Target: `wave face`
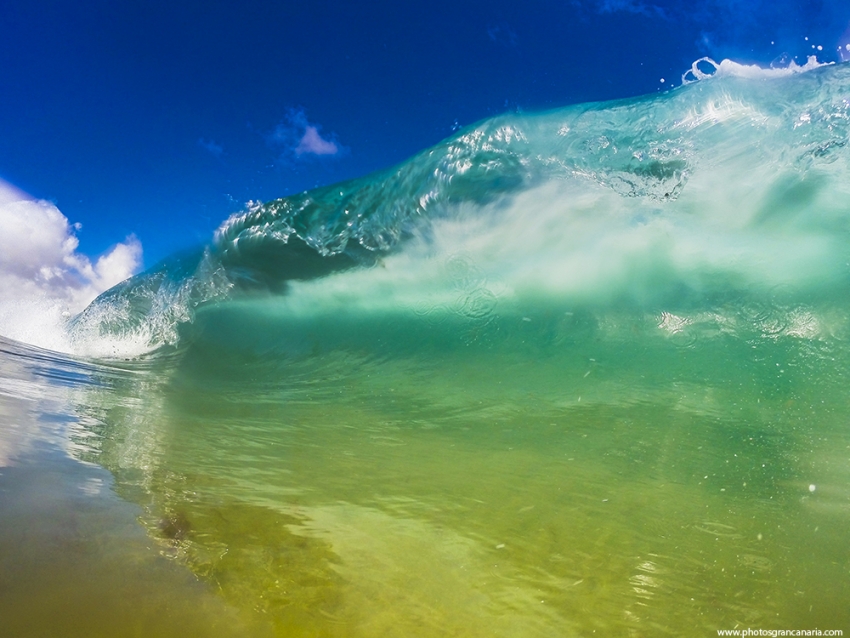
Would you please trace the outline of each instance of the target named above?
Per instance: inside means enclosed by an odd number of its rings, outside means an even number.
[[[104,294],[73,321],[72,332],[78,351],[96,353],[149,350],[178,343],[180,324],[190,324],[198,307],[270,292],[284,294],[289,304],[330,311],[335,304],[389,308],[445,304],[455,293],[458,259],[467,263],[487,285],[482,297],[469,303],[506,309],[518,300],[537,295],[569,304],[633,302],[679,306],[736,290],[760,293],[779,285],[788,293],[822,294],[846,281],[847,180],[850,72],[845,64],[779,78],[718,77],[649,98],[576,106],[538,114],[508,114],[474,125],[393,169],[249,208],[224,222],[211,245],[195,254],[170,261]]]

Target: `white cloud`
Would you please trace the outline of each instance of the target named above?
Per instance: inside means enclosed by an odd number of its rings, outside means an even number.
[[[61,349],[58,329],[63,319],[80,311],[99,294],[138,271],[142,263],[142,246],[132,234],[95,261],[78,251],[79,241],[76,234],[80,224],[73,224],[52,204],[43,200],[24,199],[24,194],[0,181],[0,335],[46,347]]]
[[[0,204],[8,203],[26,199],[32,199],[30,196],[13,185],[0,178]]]
[[[322,156],[327,157],[341,155],[346,149],[332,136],[324,137],[320,132],[322,126],[308,122],[303,110],[293,110],[289,111],[285,121],[278,124],[267,138],[268,143],[274,146],[283,147],[285,153],[300,158],[307,156]]]
[[[308,154],[323,155],[336,155],[339,151],[339,147],[335,142],[327,140],[321,137],[316,126],[308,125],[298,145],[294,150],[296,155]]]
[[[215,157],[215,158],[220,159],[224,153],[223,147],[219,144],[212,140],[208,140],[205,138],[200,138],[198,141],[198,146],[205,150]]]

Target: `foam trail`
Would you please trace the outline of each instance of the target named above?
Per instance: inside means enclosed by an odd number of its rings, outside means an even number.
[[[482,207],[469,207],[449,219],[437,220],[427,233],[381,261],[381,267],[351,270],[321,279],[292,283],[289,294],[278,302],[296,313],[331,313],[356,308],[368,312],[392,312],[395,308],[444,307],[454,304],[458,285],[473,287],[496,303],[516,303],[536,298],[558,300],[564,303],[604,306],[625,301],[640,305],[681,304],[686,297],[713,295],[730,290],[768,290],[781,285],[804,291],[838,283],[845,270],[843,244],[807,220],[781,228],[767,228],[757,219],[759,208],[755,206],[743,215],[733,213],[732,200],[744,194],[732,186],[737,169],[732,166],[727,174],[692,180],[688,191],[676,202],[662,206],[650,203],[639,206],[602,188],[589,190],[562,183],[550,183]],[[728,198],[717,198],[718,180],[731,192]]]

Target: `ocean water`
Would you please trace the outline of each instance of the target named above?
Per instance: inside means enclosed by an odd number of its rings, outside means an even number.
[[[175,257],[105,293],[46,340],[62,353],[0,339],[0,618],[13,635],[404,636],[700,636],[731,628],[850,629],[850,241],[850,65],[808,66],[779,74],[723,63],[706,79],[704,62],[687,77],[696,81],[661,95],[531,114],[509,114],[479,123],[385,172],[264,204],[254,203],[224,223],[208,246]]]

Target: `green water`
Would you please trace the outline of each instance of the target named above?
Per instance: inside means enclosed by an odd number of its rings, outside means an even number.
[[[671,314],[550,310],[537,316],[503,316],[488,322],[402,315],[377,321],[357,315],[287,320],[274,300],[230,304],[198,316],[197,340],[168,373],[111,380],[108,389],[82,391],[78,408],[88,420],[82,455],[114,473],[118,495],[143,507],[142,522],[163,553],[196,574],[234,608],[258,615],[280,636],[467,636],[716,635],[715,630],[736,627],[846,628],[850,619],[850,545],[846,543],[850,509],[850,442],[846,344],[841,333],[806,339],[793,334],[817,319],[823,326],[847,326],[840,306],[784,308],[782,334],[772,331],[779,315],[722,305],[707,319],[670,331]]]

